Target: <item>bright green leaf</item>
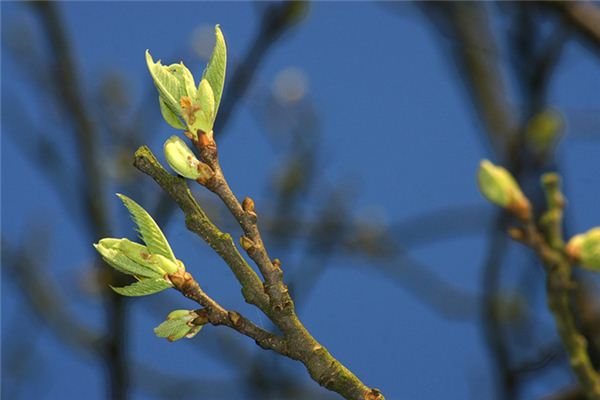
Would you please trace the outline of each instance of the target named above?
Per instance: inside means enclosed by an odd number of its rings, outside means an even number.
[[[214,96],[214,116],[216,116],[220,103],[224,85],[226,71],[227,53],[226,44],[219,25],[215,26],[216,41],[214,49],[208,64],[203,74],[202,79],[206,79],[212,89]]]
[[[148,259],[151,254],[150,250],[145,246],[139,243],[133,242],[127,239],[121,239],[115,249],[119,250],[128,258],[139,264],[144,265],[148,264]],[[104,239],[99,242],[103,245]]]
[[[174,114],[179,115],[181,114],[181,108],[179,102],[180,98],[185,94],[183,85],[181,84],[181,80],[170,70],[169,66],[163,66],[160,61],[154,62],[148,50],[146,52],[146,60],[149,71],[158,90],[160,97],[165,103],[165,104]]]
[[[172,287],[172,284],[164,279],[144,279],[124,287],[116,287],[110,286],[114,291],[124,296],[142,296],[157,293],[166,289]]]
[[[167,258],[161,254],[151,254],[148,258],[147,262],[149,266],[165,271],[168,274],[172,274],[176,272],[181,264],[180,262],[176,261],[175,262]]]
[[[179,81],[181,89],[183,94],[191,98],[195,98],[197,91],[192,73],[189,70],[181,61],[179,64],[172,64],[168,66],[169,72],[175,76]]]
[[[215,100],[213,91],[210,85],[206,79],[202,79],[199,86],[197,97],[198,102],[200,107],[200,111],[196,113],[197,118],[195,124],[192,126],[196,129],[199,129],[203,132],[210,133],[212,130],[215,114]]]
[[[138,204],[127,196],[120,194],[116,194],[123,202],[130,212],[132,218],[137,225],[142,239],[151,253],[162,255],[176,263],[176,259],[172,250],[169,244],[161,230],[151,216]]]
[[[150,278],[162,278],[164,272],[158,271],[157,269],[153,269],[151,265],[141,265],[127,257],[120,251],[116,249],[109,249],[98,244],[94,246],[104,259],[110,266],[123,273],[139,277]]]
[[[154,332],[158,337],[169,338],[169,340],[174,341],[180,339],[189,333],[191,327],[187,325],[186,321],[182,319],[173,319],[162,322],[158,327],[154,328]]]
[[[177,114],[173,113],[166,104],[164,100],[159,96],[159,101],[161,113],[165,121],[171,126],[176,129],[184,130],[187,129],[185,124],[181,121]]]

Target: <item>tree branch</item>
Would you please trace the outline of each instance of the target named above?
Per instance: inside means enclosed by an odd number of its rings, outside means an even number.
[[[222,232],[213,224],[192,195],[184,179],[170,175],[160,164],[149,148],[143,146],[136,151],[134,163],[135,167],[153,178],[176,203],[184,213],[187,228],[195,233],[211,246],[226,262],[242,286],[242,293],[246,302],[256,305],[262,310],[267,309],[268,300],[263,290],[261,280],[241,255],[232,240],[230,235]]]
[[[545,174],[542,179],[545,188],[548,205],[548,209],[541,218],[543,232],[539,230],[532,216],[527,220],[523,229],[512,230],[514,238],[519,240],[526,244],[534,250],[544,265],[546,272],[546,288],[548,305],[554,316],[555,322],[565,350],[568,355],[571,367],[588,399],[600,400],[600,374],[594,369],[587,350],[587,339],[578,331],[571,307],[570,292],[576,286],[572,279],[572,266],[564,250],[564,244],[562,236],[562,220],[565,201],[561,192],[559,177],[555,174]]]
[[[262,282],[240,255],[228,234],[221,233],[208,218],[192,196],[184,180],[170,175],[160,164],[150,150],[144,146],[136,150],[134,165],[141,171],[152,177],[177,203],[185,214],[187,227],[205,240],[228,264],[242,285],[242,292],[247,301],[258,306],[282,332],[286,345],[283,355],[303,363],[313,379],[322,386],[352,400],[381,400],[385,398],[378,389],[372,389],[363,384],[356,376],[336,359],[319,343],[310,334],[297,317],[292,300],[282,279],[282,273],[277,262],[273,263],[268,257],[256,225],[256,216],[251,205],[246,200],[243,208],[231,191],[220,171],[216,157],[216,147],[209,157],[202,148],[204,162],[210,159],[211,168],[216,171],[215,180],[208,186],[220,196],[234,215],[253,244],[248,248],[248,252],[258,265],[266,280],[264,289],[256,286]],[[233,323],[228,315],[227,320],[221,320],[222,314],[215,315],[215,321],[222,321],[226,324]],[[198,297],[206,304],[210,305],[209,299]],[[262,335],[262,332],[253,332],[252,335]]]
[[[262,348],[274,350],[281,354],[286,355],[288,354],[286,341],[260,328],[239,313],[234,311],[227,311],[220,305],[203,291],[198,283],[189,272],[180,271],[169,276],[176,289],[181,292],[184,296],[193,300],[205,307],[197,312],[202,318],[206,318],[208,322],[215,326],[222,325],[227,326],[252,339]]]
[[[541,3],[559,9],[573,28],[587,40],[596,50],[600,50],[600,9],[591,2],[577,1],[557,1],[555,2],[547,2]]]

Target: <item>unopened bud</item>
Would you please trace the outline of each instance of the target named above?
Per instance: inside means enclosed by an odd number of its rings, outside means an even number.
[[[252,240],[245,236],[241,236],[240,239],[240,244],[242,248],[246,251],[248,251],[254,246],[254,242]]]
[[[197,314],[191,310],[176,310],[169,313],[166,320],[153,330],[157,336],[167,338],[170,342],[175,341],[185,337],[190,338],[194,336],[199,332],[203,325],[199,325],[194,322],[197,320]]]
[[[530,214],[530,205],[528,200],[522,192],[518,184],[509,171],[502,167],[493,164],[487,160],[483,160],[480,165],[478,176],[478,182],[479,188],[484,197],[491,202],[510,211],[518,217],[522,219],[527,219]]]
[[[600,272],[600,227],[596,227],[584,233],[573,236],[566,246],[566,252],[570,258],[583,267]]]
[[[213,175],[212,169],[207,165],[198,160],[192,151],[180,137],[173,135],[164,143],[164,151],[166,159],[171,168],[178,174],[186,178],[195,180],[200,179],[206,180]]]
[[[247,197],[243,200],[242,205],[242,207],[245,212],[254,212],[255,208],[255,204],[252,198],[248,197]]]

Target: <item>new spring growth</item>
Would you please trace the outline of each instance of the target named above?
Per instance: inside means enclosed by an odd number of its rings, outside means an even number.
[[[600,272],[600,227],[596,227],[586,232],[573,236],[568,243],[566,247],[566,251],[569,257],[575,262],[586,268]]]
[[[482,160],[478,173],[478,185],[481,192],[486,199],[495,204],[508,210],[519,218],[524,220],[529,218],[531,207],[529,201],[522,192],[518,184],[511,174],[504,168],[493,164],[487,160]]]
[[[186,130],[193,139],[197,139],[200,134],[204,133],[212,140],[212,130],[219,106],[224,85],[226,66],[226,44],[218,24],[215,28],[216,40],[212,55],[197,87],[193,75],[182,62],[165,66],[159,61],[155,62],[147,49],[146,54],[146,61],[149,70],[159,94],[159,102],[162,115],[166,122],[176,129]]]
[[[160,278],[165,275],[173,273],[178,270],[178,264],[159,254],[151,254],[147,247],[141,244],[133,242],[125,238],[121,239],[107,238],[101,240],[93,246],[111,266],[120,271],[131,275],[152,278]]]
[[[93,245],[110,266],[123,273],[134,276],[138,281],[126,287],[112,287],[117,293],[127,296],[139,296],[153,294],[174,286],[170,281],[169,275],[185,269],[183,263],[176,259],[164,235],[152,217],[138,204],[126,196],[117,194],[128,209],[137,227],[144,244],[136,243],[127,239],[105,238]]]
[[[201,183],[204,183],[214,175],[213,170],[206,164],[198,160],[193,152],[179,136],[172,136],[164,143],[164,152],[166,160],[172,169],[178,174],[189,179],[197,180]]]
[[[163,337],[172,342],[180,339],[184,337],[191,338],[197,334],[207,322],[206,318],[202,318],[194,310],[174,310],[166,317],[168,318],[153,330],[158,337]]]

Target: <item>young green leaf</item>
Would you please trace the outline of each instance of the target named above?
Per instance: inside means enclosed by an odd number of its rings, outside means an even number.
[[[191,323],[198,315],[190,310],[174,310],[167,316],[167,320],[163,322],[157,327],[154,330],[155,334],[160,337],[164,337],[171,341],[179,340],[185,336],[187,338],[192,338],[202,329],[203,325],[196,325]]]
[[[214,96],[214,114],[216,117],[222,95],[225,80],[227,57],[227,53],[226,44],[219,25],[216,25],[215,29],[216,41],[214,49],[208,64],[202,76],[202,80],[206,79],[212,89]]]
[[[113,248],[117,249],[127,257],[137,263],[143,265],[148,264],[148,258],[150,257],[151,253],[147,247],[139,243],[133,242],[125,238],[118,241],[117,246],[113,246]],[[106,239],[103,239],[98,243],[103,244]]]
[[[160,254],[151,254],[148,258],[147,262],[149,266],[164,271],[168,274],[172,274],[176,272],[182,264],[177,260],[174,262]]]
[[[124,296],[142,296],[157,293],[166,289],[172,287],[172,284],[164,279],[144,279],[124,287],[116,287],[110,286],[114,291]]]
[[[162,99],[169,110],[176,115],[181,115],[181,108],[179,102],[180,98],[185,95],[184,89],[179,78],[170,70],[169,66],[163,66],[160,61],[154,62],[148,50],[146,50],[146,60],[149,71],[158,90],[161,99]]]
[[[203,132],[210,133],[213,127],[215,116],[215,100],[213,91],[210,85],[206,79],[202,79],[199,86],[197,96],[197,100],[199,104],[199,117],[196,118],[196,123],[192,125],[194,129],[199,129]]]
[[[132,218],[137,225],[142,239],[151,253],[162,255],[176,263],[176,259],[172,250],[169,244],[161,230],[149,214],[138,204],[127,196],[120,194],[116,194],[123,202],[130,212]]]
[[[122,252],[117,249],[106,248],[100,244],[93,244],[97,251],[101,254],[103,258],[110,266],[123,273],[139,277],[156,279],[162,277],[164,273],[158,270],[145,265],[141,265],[129,258],[125,256]]]
[[[184,130],[187,129],[186,125],[181,121],[178,115],[171,111],[171,110],[166,104],[164,100],[159,96],[159,101],[161,113],[165,121],[171,126],[176,129]]]
[[[190,332],[191,328],[192,327],[188,326],[186,321],[182,319],[174,319],[170,320],[167,320],[163,322],[153,330],[158,337],[168,338],[171,342],[182,338]]]
[[[191,98],[196,97],[197,90],[195,84],[193,76],[187,67],[181,62],[178,64],[172,64],[167,67],[169,72],[178,79],[182,96],[187,96]]]

